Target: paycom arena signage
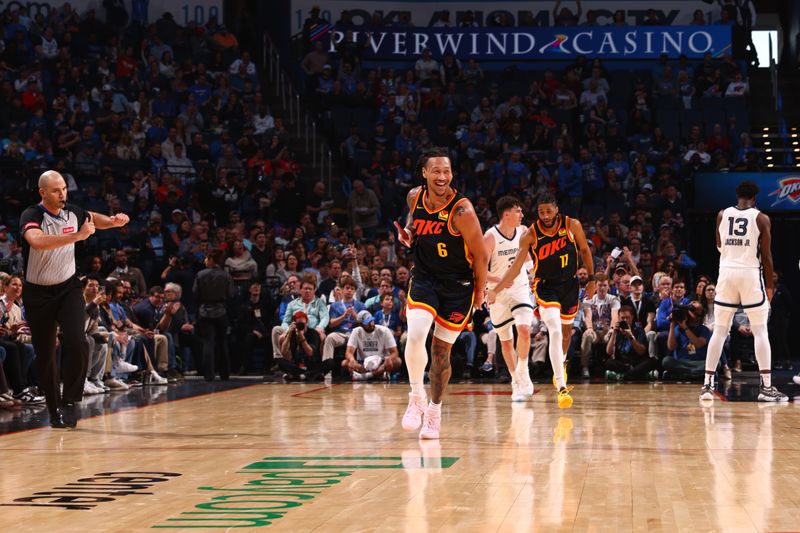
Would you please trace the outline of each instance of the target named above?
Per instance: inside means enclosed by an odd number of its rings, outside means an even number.
[[[345,39],[354,40],[364,47],[364,58],[395,60],[416,60],[426,48],[430,50],[433,57],[438,58],[451,54],[460,59],[496,60],[500,61],[534,59],[553,60],[568,59],[581,55],[604,59],[657,59],[662,53],[674,57],[685,55],[690,58],[702,58],[707,51],[716,57],[731,51],[731,27],[721,26],[652,26],[630,27],[474,28],[382,28],[374,30],[355,29],[350,33],[332,26],[312,33],[312,40],[324,39],[330,52],[334,52],[337,44]]]

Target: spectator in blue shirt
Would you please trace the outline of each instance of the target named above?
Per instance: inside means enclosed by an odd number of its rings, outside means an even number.
[[[624,153],[621,149],[617,149],[613,155],[613,159],[607,163],[606,170],[613,169],[617,177],[621,180],[627,176],[630,170],[630,165],[625,159]]]
[[[670,318],[675,305],[685,305],[690,302],[685,296],[686,292],[685,283],[681,281],[675,281],[672,288],[671,298],[667,298],[661,301],[658,307],[656,317],[656,329],[660,332],[667,332],[670,325]]]
[[[710,330],[702,324],[704,316],[702,305],[697,301],[690,303],[684,316],[672,315],[667,344],[670,354],[662,359],[662,363],[665,373],[665,378],[670,379],[685,377],[692,379],[702,379],[705,369],[705,364],[707,345],[711,335]]]
[[[557,171],[557,179],[558,189],[562,195],[566,197],[566,201],[562,205],[564,214],[571,216],[576,217],[580,214],[581,201],[583,194],[583,187],[581,166],[575,162],[572,154],[566,151],[562,157],[562,161],[559,165]]]
[[[196,83],[189,88],[189,93],[195,96],[195,99],[197,106],[202,108],[212,96],[212,87],[209,85],[205,76],[201,74],[197,79]]]
[[[158,98],[154,99],[151,106],[151,112],[154,116],[159,114],[163,117],[172,118],[177,116],[177,106],[174,100],[169,95],[168,91],[161,89],[159,92]]]
[[[505,193],[513,192],[520,194],[528,185],[530,181],[530,171],[525,163],[521,161],[521,154],[520,150],[513,150],[506,166],[505,185]]]
[[[358,324],[358,314],[366,309],[364,304],[355,298],[357,283],[350,275],[341,279],[340,284],[342,295],[342,300],[334,302],[330,307],[329,312],[330,319],[329,326],[332,331],[326,338],[324,342],[322,360],[325,361],[333,358],[335,349],[346,344],[353,329]]]
[[[373,316],[375,320],[376,324],[384,326],[390,329],[398,345],[404,329],[403,324],[395,307],[394,297],[390,294],[384,294],[381,299],[381,307]]]
[[[585,148],[581,148],[580,153],[580,160],[583,190],[586,197],[593,201],[596,194],[603,189],[604,185],[603,177],[603,173],[598,162],[598,157]]]

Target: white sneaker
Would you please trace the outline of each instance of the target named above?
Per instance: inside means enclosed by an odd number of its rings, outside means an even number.
[[[130,373],[138,371],[138,366],[129,363],[123,360],[116,360],[113,366],[116,371],[122,373]]]
[[[108,387],[111,391],[126,391],[130,389],[128,385],[115,378],[109,378],[104,381],[104,385]]]
[[[418,396],[412,393],[409,393],[409,400],[407,408],[402,419],[402,428],[407,431],[416,430],[422,422],[422,415],[424,414],[427,407],[427,398],[424,396]]]
[[[512,387],[511,402],[523,402],[528,399],[526,394],[522,390],[523,386],[515,380],[516,381],[512,381]]]
[[[768,387],[761,385],[759,390],[759,394],[757,398],[758,402],[788,402],[789,400],[788,396],[780,391],[774,386]]]
[[[796,374],[798,375],[793,376],[792,380],[793,380],[794,383],[800,385],[800,374]]]
[[[107,393],[111,391],[110,387],[106,386],[101,380],[94,379],[89,381],[98,389],[103,393]]]
[[[426,439],[435,440],[439,439],[441,424],[441,410],[428,407],[424,414],[424,421],[422,425],[422,428],[419,434],[419,439]]]
[[[521,387],[521,392],[529,397],[532,397],[535,391],[533,382],[531,380],[529,375],[526,375],[524,379],[523,383]]]
[[[158,374],[155,370],[151,370],[149,374],[149,380],[148,384],[153,385],[168,385],[168,380]]]
[[[352,380],[355,381],[366,381],[366,375],[356,371],[352,371]]]
[[[102,390],[100,390],[93,384],[87,379],[86,378],[84,385],[83,395],[93,395],[98,394],[102,392]]]

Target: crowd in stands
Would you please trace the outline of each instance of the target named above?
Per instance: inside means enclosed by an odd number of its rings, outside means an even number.
[[[543,19],[536,16],[542,9],[537,5],[528,5],[518,10],[516,21],[513,14],[503,9],[494,10],[489,18],[483,19],[473,10],[457,11],[457,17],[451,16],[451,9],[443,9],[426,18],[410,11],[391,12],[392,18],[387,21],[382,11],[375,11],[366,25],[368,30],[390,27],[394,28],[428,26],[440,28],[510,27],[558,26],[562,27],[581,26],[585,27],[600,26],[622,27],[630,25],[647,26],[660,26],[671,25],[672,19],[655,8],[645,10],[637,9],[630,13],[620,9],[614,11],[589,9],[584,13],[581,1],[569,2],[555,0],[550,17]],[[718,5],[711,9],[698,2],[698,8],[692,14],[691,25],[702,25],[713,24],[752,27],[756,17],[755,7],[752,2],[737,2],[733,0],[716,0]],[[339,29],[361,29],[354,22],[352,14],[347,10],[342,10],[337,19],[328,21],[322,15],[320,7],[315,5],[311,9],[303,24],[303,35],[305,44],[311,42],[310,37],[315,26],[332,22]]]
[[[293,139],[281,117],[271,115],[263,74],[232,34],[212,18],[204,25],[179,26],[168,12],[152,24],[121,26],[100,20],[92,8],[81,14],[65,4],[33,19],[13,5],[0,16],[0,164],[3,202],[0,206],[0,268],[16,276],[24,270],[16,228],[21,210],[38,200],[34,186],[41,170],[55,168],[67,179],[70,200],[98,213],[129,213],[130,225],[94,236],[78,249],[87,305],[87,337],[93,348],[86,393],[179,381],[188,372],[209,375],[207,339],[197,333],[197,273],[210,262],[230,274],[234,296],[227,301],[228,324],[216,338],[230,347],[230,366],[217,367],[220,374],[279,370],[288,379],[321,379],[327,373],[355,379],[390,379],[400,373],[410,256],[388,229],[403,212],[405,193],[418,183],[416,160],[421,150],[436,145],[449,147],[456,176],[454,185],[472,199],[484,227],[496,223],[495,200],[506,193],[524,198],[527,224],[531,222],[538,193],[555,190],[566,215],[581,216],[597,265],[610,278],[609,295],[623,296],[641,286],[662,301],[671,301],[674,281],[692,288],[698,279],[686,224],[693,175],[700,170],[755,169],[760,164],[746,135],[746,73],[730,58],[693,61],[667,59],[635,74],[607,70],[602,62],[580,58],[562,71],[486,73],[477,62],[424,57],[402,68],[370,68],[361,61],[359,48],[343,43],[333,56],[318,46],[303,59],[310,107],[329,122],[333,142],[341,151],[347,206],[333,204],[338,193],[308,179],[290,147]],[[30,363],[35,355],[26,341],[20,279],[12,276],[6,283],[6,315],[18,317],[0,327],[5,379],[0,375],[0,407],[40,401]],[[594,300],[576,323],[576,370],[591,369],[595,347],[616,347],[617,310],[607,321]],[[464,373],[479,373],[476,352],[493,360],[490,323],[478,313],[474,332],[465,332],[455,353],[465,361]],[[655,327],[656,308],[643,323],[649,350],[673,351],[683,341]],[[539,325],[533,333],[540,356],[547,332]],[[680,109],[692,123],[668,122]],[[712,98],[722,103],[701,113]]]

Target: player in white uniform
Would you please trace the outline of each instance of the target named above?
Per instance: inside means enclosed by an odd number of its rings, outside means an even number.
[[[512,377],[512,401],[525,401],[533,395],[534,389],[528,370],[528,356],[530,348],[530,336],[533,319],[533,301],[527,271],[534,267],[531,260],[514,280],[512,286],[497,293],[495,302],[489,306],[491,321],[500,340],[502,353]],[[521,200],[513,196],[504,196],[497,201],[497,212],[500,219],[499,224],[487,230],[484,236],[485,247],[490,258],[488,280],[489,289],[493,291],[515,260],[520,246],[520,239],[528,229],[522,224],[523,213]],[[515,350],[512,328],[515,324],[518,336]]]
[[[771,348],[769,343],[767,325],[773,289],[773,263],[771,251],[771,225],[769,217],[755,208],[755,199],[759,190],[755,182],[743,181],[736,189],[737,205],[718,212],[716,240],[720,256],[720,265],[714,304],[714,327],[707,351],[705,379],[700,396],[700,400],[714,400],[714,376],[725,340],[730,330],[734,314],[739,306],[743,308],[749,319],[754,339],[755,354],[759,367],[761,379],[758,401],[771,402],[788,402],[788,397],[771,385]]]

